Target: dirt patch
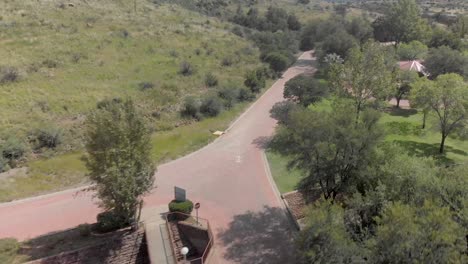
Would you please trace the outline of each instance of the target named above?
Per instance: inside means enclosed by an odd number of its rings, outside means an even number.
[[[15,177],[26,176],[28,171],[28,168],[26,167],[20,167],[22,168],[17,168],[11,169],[5,172],[1,173],[0,174],[0,180],[5,180],[9,178]]]

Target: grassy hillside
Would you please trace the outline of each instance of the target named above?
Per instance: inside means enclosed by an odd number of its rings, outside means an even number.
[[[0,69],[14,69],[18,74],[18,81],[0,83],[0,144],[12,136],[28,147],[27,155],[17,167],[27,166],[28,170],[14,170],[10,175],[0,174],[0,201],[4,201],[81,184],[85,181],[83,164],[80,160],[83,141],[82,129],[86,114],[102,99],[131,96],[147,118],[154,132],[154,156],[156,160],[170,159],[198,148],[213,139],[209,131],[224,128],[245,108],[246,103],[240,104],[216,118],[212,118],[196,123],[181,119],[178,110],[185,96],[212,93],[224,86],[242,86],[246,71],[260,66],[258,50],[248,41],[230,33],[230,25],[217,19],[184,9],[177,5],[157,4],[144,0],[138,1],[136,13],[132,1],[114,0],[87,1],[81,0],[64,1],[6,0],[0,8]],[[62,132],[62,143],[54,150],[34,150],[34,144],[30,142],[33,134],[39,128],[54,129]],[[181,63],[187,61],[196,69],[191,76],[184,76],[179,73]],[[217,87],[205,87],[205,76],[209,71],[219,79]],[[222,61],[227,59],[233,63],[229,66],[223,66]]]

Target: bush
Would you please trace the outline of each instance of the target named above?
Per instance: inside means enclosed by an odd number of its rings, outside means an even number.
[[[91,231],[92,231],[91,225],[87,224],[82,224],[78,225],[77,229],[80,235],[80,236],[85,237],[87,237],[91,235]]]
[[[36,149],[44,148],[48,148],[53,149],[60,145],[62,141],[62,130],[58,128],[52,127],[43,127],[45,128],[40,128],[35,131],[34,134],[35,145]]]
[[[241,27],[237,26],[234,26],[231,31],[234,34],[240,37],[244,37],[244,33]]]
[[[221,64],[223,66],[231,66],[233,63],[233,59],[230,57],[226,57],[222,59]]]
[[[189,117],[197,119],[201,119],[200,108],[200,104],[199,100],[194,97],[187,97],[185,100],[183,107],[181,111],[182,116],[187,117]]]
[[[183,61],[180,65],[180,68],[179,73],[185,76],[188,76],[193,74],[194,73],[194,69],[192,65],[188,62],[187,61]]]
[[[0,157],[0,173],[3,172],[8,171],[10,168],[6,159],[4,159],[1,155]]]
[[[26,146],[20,141],[16,138],[15,137],[11,137],[3,143],[0,149],[1,149],[1,153],[4,158],[10,161],[15,160],[20,158],[25,154],[26,150]]]
[[[229,87],[225,87],[218,92],[218,96],[223,99],[224,103],[224,105],[226,108],[230,108],[235,105],[237,101],[239,98],[239,89],[235,87],[231,87],[227,86]]]
[[[174,200],[171,201],[168,206],[170,212],[179,212],[187,214],[191,214],[191,213],[193,210],[193,202],[187,199],[187,200],[182,202]]]
[[[13,263],[13,261],[16,257],[20,246],[19,242],[16,239],[12,238],[2,238],[4,239],[0,239],[0,263]]]
[[[126,227],[130,225],[130,223],[125,221],[125,217],[122,216],[114,213],[113,211],[107,211],[105,212],[99,213],[97,216],[97,224],[96,228],[98,232],[105,233],[117,230],[121,228]]]
[[[19,73],[17,69],[13,67],[1,67],[0,70],[0,84],[4,84],[18,81],[19,79]]]
[[[202,102],[200,108],[200,112],[205,116],[214,117],[218,115],[223,109],[223,104],[220,98],[215,96],[210,96],[202,100]]]
[[[49,59],[47,59],[43,61],[42,64],[44,66],[48,68],[57,68],[58,64],[56,61]]]
[[[282,124],[287,124],[289,120],[289,115],[293,109],[294,109],[298,106],[296,104],[290,101],[284,101],[276,103],[275,103],[270,111],[270,116],[277,121]]]
[[[254,93],[259,93],[261,89],[265,87],[265,80],[263,71],[257,70],[253,70],[255,71],[251,71],[246,74],[246,78],[244,82],[245,86],[247,86]]]
[[[255,96],[249,89],[245,88],[241,88],[240,90],[239,88],[238,100],[242,102],[245,101],[250,101],[254,99],[255,97]]]
[[[286,70],[290,63],[288,58],[284,55],[278,52],[272,52],[268,54],[267,54],[265,58],[265,61],[269,63],[271,69],[276,72],[278,73],[283,71]]]
[[[218,80],[216,76],[215,75],[211,73],[207,73],[205,77],[205,82],[206,86],[211,87],[216,86],[218,84]]]
[[[140,82],[138,85],[139,89],[142,90],[146,90],[154,88],[154,84],[150,82]]]

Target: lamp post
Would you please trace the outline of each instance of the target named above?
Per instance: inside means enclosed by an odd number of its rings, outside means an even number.
[[[181,248],[180,252],[184,257],[184,263],[187,263],[187,255],[189,251],[188,247],[185,247],[185,246]]]

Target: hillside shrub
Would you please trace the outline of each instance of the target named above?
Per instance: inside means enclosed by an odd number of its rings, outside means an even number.
[[[20,247],[20,244],[16,239],[12,238],[2,238],[4,239],[0,239],[0,263],[13,263],[14,260],[17,254]]]
[[[230,86],[227,86],[218,91],[218,95],[222,100],[223,98],[224,105],[226,108],[230,108],[234,106],[237,102],[239,98],[239,88]]]
[[[10,161],[15,160],[20,158],[25,154],[26,150],[26,146],[19,140],[15,137],[9,137],[2,145],[1,143],[0,150],[2,155],[5,159]]]
[[[219,97],[215,96],[210,96],[203,99],[200,107],[200,111],[204,116],[213,117],[218,116],[216,115],[220,114],[223,109],[223,103],[221,99]]]
[[[266,54],[265,60],[268,64],[269,63],[271,69],[277,73],[281,72],[285,70],[286,70],[290,63],[288,58],[284,55],[278,52],[272,52],[267,55]]]
[[[84,223],[86,224],[82,224],[78,225],[77,229],[81,237],[87,237],[91,235],[91,233],[92,229],[90,224]]]
[[[179,73],[185,76],[189,76],[193,74],[194,73],[194,69],[192,65],[188,62],[187,61],[183,61],[180,65]]]
[[[46,148],[53,149],[55,148],[62,143],[63,134],[61,129],[54,127],[48,127],[50,126],[46,127],[39,128],[35,131],[34,132],[33,136],[35,143],[36,150],[37,149]]]
[[[58,66],[58,65],[57,61],[51,59],[47,59],[43,61],[42,64],[44,66],[48,68],[57,68]]]
[[[187,199],[188,200],[186,200],[182,202],[176,200],[172,200],[168,205],[170,213],[171,212],[179,212],[187,214],[191,214],[191,213],[193,210],[193,202]]]
[[[198,120],[201,119],[200,108],[200,102],[197,98],[193,97],[187,97],[185,100],[185,101],[181,110],[181,115],[184,117],[188,117],[198,119]]]
[[[0,156],[0,173],[3,172],[8,171],[10,168],[6,159],[3,158],[3,156]]]
[[[143,91],[146,90],[148,90],[154,88],[154,84],[151,82],[140,82],[138,85],[139,89]]]
[[[224,66],[231,66],[233,63],[233,59],[230,57],[224,57],[221,62],[221,65]]]
[[[240,102],[249,101],[253,100],[255,97],[255,95],[248,89],[244,87],[239,89],[238,99]]]
[[[212,87],[217,85],[218,83],[218,79],[215,75],[211,73],[207,73],[205,76],[205,85],[208,87]]]
[[[0,84],[3,84],[10,83],[18,81],[20,76],[19,73],[18,69],[14,67],[0,67]]]
[[[251,91],[253,93],[258,93],[262,89],[265,87],[265,80],[263,71],[259,70],[252,70],[254,71],[249,71],[246,75],[244,83]]]

